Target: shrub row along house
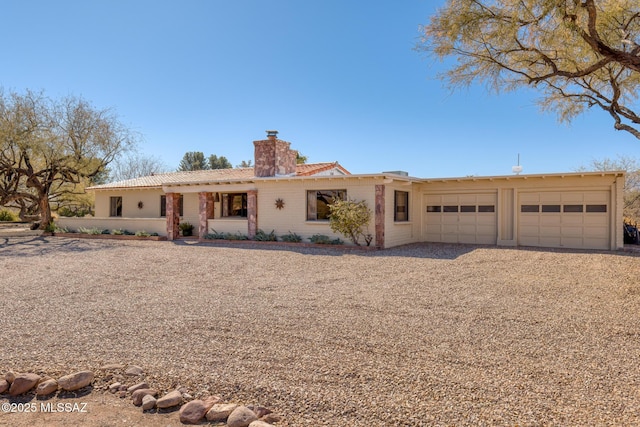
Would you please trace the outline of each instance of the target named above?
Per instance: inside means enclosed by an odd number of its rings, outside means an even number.
[[[306,238],[319,233],[334,238],[328,222],[329,204],[336,197],[358,201],[365,200],[374,214],[368,229],[375,246],[385,248],[416,242],[437,242],[577,248],[613,250],[623,246],[622,194],[624,182],[624,171],[453,178],[415,178],[403,172],[388,172],[368,174],[351,174],[337,162],[296,165],[296,151],[290,149],[290,143],[277,139],[277,131],[267,131],[267,139],[255,141],[254,168],[244,168],[165,173],[91,187],[95,194],[95,218],[59,218],[59,225],[69,228],[92,227],[111,229],[143,230],[164,235],[171,241],[179,236],[179,224],[184,221],[195,225],[195,231],[201,238],[214,230],[219,233],[238,233],[253,237],[259,229],[280,235],[292,232]]]

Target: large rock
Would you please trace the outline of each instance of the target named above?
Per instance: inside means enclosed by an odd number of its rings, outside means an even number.
[[[54,379],[48,379],[38,384],[36,391],[36,395],[41,396],[45,396],[53,393],[58,390],[58,382]]]
[[[81,371],[75,373],[64,376],[58,379],[58,383],[60,387],[64,390],[69,391],[73,391],[78,390],[84,387],[89,385],[93,380],[94,376],[93,372],[89,371]]]
[[[5,374],[5,380],[10,384],[13,382],[16,376],[15,372],[9,371]]]
[[[143,374],[144,370],[140,367],[135,365],[130,365],[125,371],[125,375],[132,376],[138,376]]]
[[[142,409],[145,410],[150,410],[156,407],[156,403],[157,401],[155,397],[151,395],[147,394],[149,395],[145,395],[142,399]]]
[[[117,391],[119,391],[119,389],[122,384],[120,382],[116,382],[112,384],[108,387],[109,392],[114,393]]]
[[[222,399],[218,396],[210,396],[203,400],[193,400],[182,406],[179,413],[181,422],[187,424],[198,424],[205,416],[212,407]]]
[[[142,404],[144,396],[149,395],[150,395],[154,397],[159,393],[157,391],[153,389],[146,388],[144,389],[139,389],[134,391],[132,395],[132,400],[134,405],[137,406],[143,405]]]
[[[259,420],[255,413],[248,408],[244,406],[238,406],[229,416],[227,419],[227,427],[247,427],[254,421]]]
[[[135,385],[128,387],[127,391],[130,393],[132,393],[140,389],[149,389],[149,387],[148,383],[144,382],[142,382]]]
[[[197,424],[203,419],[207,412],[207,408],[204,401],[200,400],[192,400],[181,407],[179,413],[179,418],[182,423],[187,424]]]
[[[268,414],[270,414],[273,412],[269,409],[261,406],[253,405],[247,405],[247,409],[248,408],[254,412],[259,419]]]
[[[209,421],[226,421],[229,416],[239,405],[231,403],[225,404],[214,404],[211,409],[207,413],[205,418]]]
[[[172,407],[176,406],[181,404],[183,400],[182,395],[179,390],[174,390],[157,400],[156,405],[160,409]]]
[[[34,373],[23,373],[21,374],[17,374],[14,378],[9,389],[9,394],[12,396],[16,396],[24,393],[30,390],[37,385],[41,378],[40,376]]]
[[[10,385],[11,384],[7,381],[3,379],[4,380],[0,380],[0,394],[4,393],[9,389]]]

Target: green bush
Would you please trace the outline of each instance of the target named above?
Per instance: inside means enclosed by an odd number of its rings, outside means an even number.
[[[343,200],[337,199],[329,205],[331,215],[329,219],[331,230],[347,237],[356,245],[360,246],[359,238],[364,236],[368,246],[373,238],[365,231],[371,219],[372,213],[364,200],[357,202],[350,200]]]
[[[192,236],[193,234],[194,226],[188,222],[184,222],[179,224],[179,227],[182,232],[183,237],[184,236]]]
[[[135,232],[135,236],[140,237],[147,237],[151,236],[151,234],[143,230],[139,231],[137,231]]]
[[[227,237],[225,237],[225,233],[220,233],[215,230],[216,229],[211,229],[211,233],[206,234],[204,237],[205,239],[214,240],[223,240]]]
[[[63,207],[58,208],[57,212],[59,216],[64,217],[83,217],[89,214],[92,214],[90,210],[85,208],[81,208],[74,210],[71,209],[65,206],[61,206]]]
[[[249,240],[248,236],[241,234],[239,231],[234,234],[228,233],[225,235],[225,239],[228,240]]]
[[[79,227],[78,230],[78,232],[82,234],[97,235],[103,234],[103,230],[98,228],[91,228]]]
[[[256,234],[253,240],[260,241],[277,241],[277,237],[273,229],[268,235],[267,233],[260,229],[256,232]]]
[[[12,212],[8,210],[0,210],[0,221],[17,221],[18,219],[17,215],[16,215]]]
[[[121,229],[113,229],[112,231],[111,229],[111,234],[114,235],[124,235],[124,231]]]
[[[302,241],[302,237],[293,232],[289,231],[288,234],[287,234],[280,236],[280,239],[284,242],[289,242],[298,243]]]
[[[317,234],[309,238],[310,241],[315,244],[340,245],[344,243],[340,238],[332,239],[329,236]]]

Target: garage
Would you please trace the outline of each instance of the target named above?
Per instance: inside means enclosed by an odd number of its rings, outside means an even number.
[[[496,244],[497,236],[497,228],[496,209],[497,197],[496,193],[464,193],[462,194],[425,194],[424,198],[423,223],[424,240],[430,242],[488,244]]]
[[[543,192],[520,192],[518,207],[518,244],[525,246],[556,247],[594,249],[610,249],[610,225],[611,205],[609,191],[545,191]]]

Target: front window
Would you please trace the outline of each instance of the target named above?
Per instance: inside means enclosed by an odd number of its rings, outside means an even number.
[[[122,208],[123,204],[122,197],[120,196],[116,196],[114,197],[110,197],[110,216],[113,217],[122,217]]]
[[[307,192],[307,221],[328,220],[330,216],[330,212],[329,205],[333,203],[335,199],[346,200],[346,190],[311,190]]]
[[[247,193],[230,193],[222,195],[222,217],[236,217],[247,218]]]
[[[166,195],[161,195],[160,206],[160,216],[162,217],[166,217]],[[179,216],[184,216],[184,210],[183,195],[179,195]]]
[[[404,191],[395,191],[394,202],[394,221],[399,222],[409,221],[409,193]]]

